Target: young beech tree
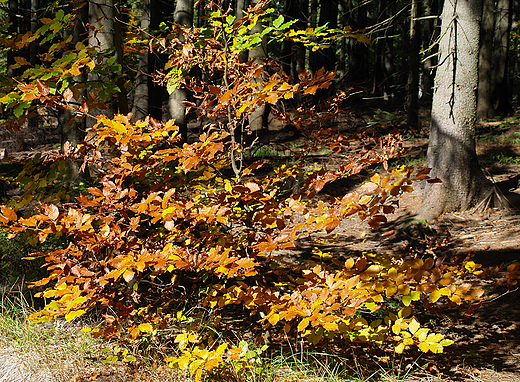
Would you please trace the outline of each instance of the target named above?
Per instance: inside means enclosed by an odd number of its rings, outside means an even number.
[[[441,38],[439,47],[440,57],[435,79],[429,143],[427,155],[427,166],[432,169],[431,177],[441,179],[440,183],[431,183],[426,186],[423,202],[418,214],[419,219],[431,220],[444,212],[471,208],[493,193],[493,185],[484,175],[478,163],[475,146],[476,90],[478,81],[479,23],[482,7],[482,0],[456,0],[445,2],[442,15]]]

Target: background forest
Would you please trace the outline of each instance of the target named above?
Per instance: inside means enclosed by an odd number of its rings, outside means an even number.
[[[434,1],[342,1],[338,0],[230,1],[0,0],[0,116],[2,145],[1,265],[2,301],[4,348],[21,341],[5,326],[52,329],[51,337],[92,346],[89,355],[147,379],[280,380],[273,360],[291,356],[309,368],[319,366],[334,378],[405,380],[417,369],[443,377],[442,354],[459,340],[448,328],[517,285],[519,266],[517,251],[499,265],[456,254],[450,235],[436,234],[443,214],[472,208],[481,213],[515,205],[517,194],[501,188],[478,163],[477,146],[479,128],[503,130],[498,115],[515,123],[520,74],[516,17],[520,6],[512,0]],[[362,226],[386,248],[366,246],[355,252],[340,249],[355,238],[337,234]],[[426,196],[413,214],[398,211],[401,203],[421,189]],[[279,370],[289,370],[287,381],[309,374],[286,363]],[[12,289],[22,278],[30,287],[13,297]],[[423,144],[423,157],[413,157],[414,144]],[[0,376],[8,363],[0,350]],[[404,353],[409,367],[395,364]],[[145,378],[144,365],[157,374]],[[90,371],[89,379],[96,378],[105,371]],[[416,361],[424,354],[428,357],[424,367]],[[30,295],[31,304],[19,303]],[[30,324],[15,324],[28,317]]]

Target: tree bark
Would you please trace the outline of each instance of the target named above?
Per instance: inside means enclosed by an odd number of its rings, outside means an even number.
[[[495,114],[503,115],[511,112],[511,105],[509,101],[509,91],[507,77],[507,70],[509,58],[509,47],[510,41],[509,37],[512,23],[512,0],[498,0],[497,4],[496,13],[494,45],[492,61],[491,90],[491,102]]]
[[[432,101],[433,85],[433,81],[435,73],[435,69],[437,62],[437,46],[436,42],[439,35],[439,19],[437,18],[432,19],[431,16],[439,16],[438,1],[436,0],[424,0],[423,7],[425,17],[429,17],[425,22],[423,41],[423,50],[425,53],[425,57],[423,60],[423,71],[421,85],[422,95],[421,99],[429,105]]]
[[[478,163],[475,146],[476,96],[475,89],[478,82],[479,21],[482,8],[482,0],[455,0],[445,1],[442,16],[442,22],[439,65],[436,72],[429,143],[427,155],[427,165],[431,170],[431,177],[440,179],[442,183],[429,183],[425,186],[423,201],[417,215],[418,219],[431,220],[445,212],[468,209],[487,197],[492,187],[491,182],[486,179]]]
[[[175,123],[179,128],[179,133],[183,141],[187,142],[188,129],[187,124],[186,107],[184,103],[188,100],[189,94],[188,90],[184,88],[177,88],[169,95],[168,108],[171,118],[175,119]],[[193,7],[194,3],[193,0],[177,0],[176,7],[174,13],[174,22],[185,27],[191,27],[193,24]]]
[[[368,48],[367,44],[362,43],[353,38],[349,38],[348,43],[348,80],[355,85],[363,88],[367,86],[370,82],[368,59]],[[351,12],[352,15],[349,21],[350,26],[355,30],[367,28],[368,22],[368,11],[366,1],[355,5],[351,1],[352,8],[354,8]]]
[[[123,56],[121,34],[119,21],[117,20],[119,3],[115,0],[89,0],[88,15],[89,24],[94,27],[90,32],[89,37],[89,46],[94,47],[100,53],[113,49],[116,58],[116,62],[121,65]],[[110,80],[118,76],[119,78],[116,83],[120,89],[115,100],[112,95],[108,95],[106,101],[107,109],[95,109],[90,112],[95,116],[101,114],[111,117],[118,111],[124,114],[128,114],[128,104],[126,94],[121,77],[121,73],[112,73]],[[102,86],[106,78],[90,74],[89,77],[89,82],[96,82]],[[86,126],[91,127],[97,122],[88,118]],[[106,58],[102,64],[106,64]]]
[[[265,126],[264,122],[264,118],[266,111],[266,104],[256,106],[256,107],[248,117],[249,126],[252,131],[257,131],[262,130]],[[249,51],[249,60],[253,59],[253,64],[261,64],[263,60],[267,55],[267,50],[266,41],[264,40],[261,44],[254,48]],[[257,23],[251,30],[252,33],[261,33],[264,27],[261,23]],[[257,4],[258,0],[251,1],[251,5]],[[258,81],[262,81],[259,78]]]
[[[494,117],[494,109],[491,100],[491,84],[492,62],[493,39],[494,29],[494,22],[495,0],[483,0],[483,6],[480,37],[480,46],[478,76],[478,91],[477,114],[477,118],[482,119],[489,119]]]
[[[148,46],[146,46],[144,51],[139,54],[138,71],[136,77],[134,97],[132,112],[134,120],[143,120],[149,113],[149,106],[150,84],[151,81],[149,67],[151,58]],[[152,20],[152,4],[153,0],[143,0],[142,7],[142,14],[140,26],[141,30],[141,37],[145,40],[149,39],[148,33],[150,33],[150,27]]]
[[[417,18],[418,19],[420,15],[421,0],[412,0],[410,16],[410,50],[407,87],[407,125],[417,130],[419,123],[419,115],[418,111],[419,107],[418,101],[419,81],[419,69],[420,61],[419,57],[420,43]]]

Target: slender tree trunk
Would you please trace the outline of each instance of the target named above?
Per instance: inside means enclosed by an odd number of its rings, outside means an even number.
[[[306,49],[302,43],[295,43],[293,47],[294,51],[293,56],[291,63],[291,75],[294,82],[298,82],[298,77],[299,73],[305,70]],[[308,10],[309,6],[309,0],[300,0],[299,3],[299,7],[297,10],[297,15],[298,21],[295,25],[298,30],[305,30],[308,26],[307,19],[308,21],[309,14]]]
[[[368,46],[351,37],[348,42],[348,80],[352,83],[363,88],[367,86],[370,82],[368,59]],[[366,28],[368,24],[367,10],[367,6],[365,2],[361,2],[361,4],[351,1],[352,13],[351,19],[349,21],[351,27],[356,30]]]
[[[309,21],[311,28],[316,28],[318,25],[318,0],[310,0],[310,4]],[[317,61],[318,59],[318,52],[310,50],[308,60],[308,64],[307,66],[312,73],[315,69],[319,65]]]
[[[330,47],[331,48],[321,49],[317,51],[311,70],[314,72],[324,67],[326,71],[336,70],[336,46],[335,42],[331,42]],[[321,6],[319,16],[319,24],[322,25],[328,24],[328,28],[337,28],[338,6],[338,0],[321,0]]]
[[[430,18],[433,16],[439,16],[438,1],[436,0],[424,0],[424,15],[429,18],[425,20],[425,24],[423,42],[423,49],[425,53],[425,57],[423,61],[423,71],[421,85],[422,95],[422,99],[428,103],[432,101],[433,81],[435,74],[435,69],[437,62],[437,46],[436,42],[439,35],[439,18]]]
[[[18,27],[18,0],[9,0],[9,18],[10,24],[8,28],[8,34],[15,35],[19,32]],[[17,53],[11,49],[7,51],[7,74],[6,72],[8,78],[14,78],[16,75],[16,69],[11,68],[11,65],[15,64],[14,56],[15,57]]]
[[[138,72],[136,78],[134,97],[132,112],[134,120],[140,120],[146,117],[149,113],[149,98],[150,74],[149,70],[150,54],[148,46],[141,47],[146,50],[139,54]],[[143,0],[142,7],[142,14],[140,27],[142,31],[140,36],[145,40],[149,39],[148,33],[150,32],[152,0]]]
[[[188,129],[187,124],[186,107],[184,103],[188,100],[189,94],[188,90],[184,88],[177,88],[169,96],[168,108],[170,113],[171,118],[175,119],[175,123],[179,128],[179,132],[184,142],[187,142]],[[177,0],[174,16],[174,22],[185,27],[191,27],[193,24],[193,0]]]
[[[237,0],[236,11],[236,17],[239,19],[245,16],[245,12],[247,9],[249,2],[248,0]],[[240,52],[239,57],[240,61],[245,63],[248,59],[248,51],[245,50]]]
[[[340,78],[343,79],[346,75],[347,66],[346,68],[347,61],[347,37],[342,37],[340,41],[340,47],[339,49],[340,53],[338,59],[338,69]],[[340,13],[340,17],[341,23],[340,28],[348,27],[348,18],[347,14],[348,10],[346,6],[345,1],[338,1],[338,8]]]
[[[419,107],[418,101],[419,81],[419,69],[420,61],[419,57],[420,43],[420,39],[418,27],[418,19],[420,16],[420,12],[421,0],[412,0],[410,18],[410,50],[408,74],[407,89],[407,124],[412,128],[417,129],[419,125],[419,115],[418,111]]]
[[[86,118],[77,118],[75,111],[63,109],[59,109],[58,114],[58,118],[61,148],[64,149],[66,143],[76,146],[85,139],[87,124]],[[76,16],[76,23],[73,32],[71,44],[74,45],[78,42],[85,40],[87,36],[86,26],[88,22],[89,10],[88,5],[84,4],[84,0],[77,0],[67,4],[65,11],[68,13],[75,12]],[[74,88],[78,98],[70,101],[71,106],[79,107],[85,94],[85,86],[88,77],[85,73],[80,75],[72,77],[69,81],[69,88]],[[82,163],[71,162],[67,165],[72,183],[78,183],[81,177],[79,170]]]
[[[442,16],[441,40],[439,45],[440,57],[435,79],[435,89],[433,97],[432,118],[427,158],[427,165],[431,169],[431,176],[440,179],[442,183],[428,183],[424,191],[423,201],[417,215],[419,219],[432,220],[444,212],[470,208],[487,197],[492,189],[490,181],[486,179],[478,163],[475,147],[476,97],[475,89],[478,83],[479,20],[482,8],[482,0],[454,0],[445,1]]]
[[[511,106],[509,100],[509,93],[507,77],[507,70],[509,58],[509,45],[510,41],[509,37],[512,21],[512,0],[498,0],[497,5],[496,12],[495,33],[493,55],[492,59],[491,92],[491,99],[493,108],[496,114],[503,115],[511,112]]]
[[[264,103],[263,105],[257,106],[250,115],[248,119],[249,125],[251,131],[257,131],[262,130],[265,126],[265,122],[266,106]],[[266,41],[264,40],[261,44],[254,48],[249,51],[249,59],[253,59],[253,64],[261,64],[263,60],[267,55],[267,50]],[[252,33],[260,33],[265,28],[261,23],[257,23],[251,30]],[[257,0],[253,0],[250,5],[252,5],[258,2]]]
[[[30,30],[33,34],[37,31],[38,27],[38,22],[39,0],[31,0]],[[35,41],[30,44],[30,60],[29,60],[32,65],[36,65],[38,61],[37,55],[38,53],[38,43]]]
[[[478,87],[477,118],[482,119],[489,119],[494,117],[494,109],[491,100],[491,84],[492,62],[494,24],[495,0],[483,0],[483,5],[481,26],[480,33],[480,40]]]
[[[291,64],[293,60],[293,49],[295,44],[291,40],[287,39],[282,42],[281,51],[281,56],[280,58],[282,69],[286,74],[291,75]],[[289,18],[291,20],[297,19],[297,10],[299,6],[298,2],[295,0],[286,0],[283,13],[285,17]]]

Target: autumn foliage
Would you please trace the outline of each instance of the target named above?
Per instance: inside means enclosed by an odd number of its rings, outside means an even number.
[[[321,31],[291,37],[290,24],[278,18],[264,36],[250,35],[250,26],[270,15],[259,6],[239,21],[217,10],[209,21],[210,29],[183,29],[183,45],[176,36],[150,42],[152,48],[171,54],[166,70],[156,76],[169,87],[188,87],[197,101],[191,104],[205,124],[196,143],[181,142],[173,119],[164,123],[150,118],[133,122],[130,115],[98,116],[84,143],[29,162],[18,179],[26,192],[21,198],[1,207],[0,222],[14,235],[23,235],[29,240],[45,241],[50,235],[63,238],[64,247],[48,253],[35,253],[31,257],[44,257],[49,276],[35,283],[49,303],[31,318],[38,323],[62,317],[69,321],[94,312],[104,318],[103,324],[92,329],[94,334],[136,343],[147,337],[169,336],[178,347],[165,362],[188,370],[199,380],[204,371],[231,364],[238,368],[250,353],[225,337],[227,322],[258,322],[263,331],[303,339],[312,347],[334,342],[343,344],[353,342],[394,343],[397,353],[414,344],[424,352],[440,353],[452,341],[420,324],[415,308],[430,309],[439,303],[463,306],[479,299],[483,292],[466,279],[478,272],[478,264],[448,265],[443,258],[397,258],[369,252],[359,257],[341,258],[315,247],[312,258],[302,259],[293,252],[297,240],[315,233],[331,234],[344,218],[359,218],[375,229],[394,211],[399,194],[412,191],[413,181],[428,181],[428,170],[416,172],[404,165],[383,176],[373,174],[374,192],[363,196],[353,192],[340,197],[325,196],[322,192],[327,184],[359,173],[370,164],[386,162],[401,149],[398,135],[382,137],[366,131],[349,137],[321,127],[319,123],[335,116],[348,95],[340,90],[328,103],[286,112],[282,103],[297,96],[308,97],[333,85],[334,73],[302,73],[297,81],[286,76],[274,62],[241,63],[238,53],[253,46],[257,38],[298,38],[319,48],[319,33],[357,35],[351,31]],[[270,103],[279,117],[304,132],[309,142],[291,163],[267,169],[262,161],[245,160],[246,117],[262,103]],[[88,114],[88,100],[75,99],[80,107],[66,103],[75,97],[74,89],[51,90],[44,80],[28,78],[8,99],[21,99],[50,106],[74,108],[79,119]],[[344,163],[338,170],[314,169],[307,165],[309,152],[317,145],[325,145],[338,154],[350,147]],[[66,177],[69,162],[78,162],[84,174],[84,184],[74,184]],[[75,61],[68,70],[93,70],[80,45]],[[205,82],[186,74],[196,68],[204,73]]]

